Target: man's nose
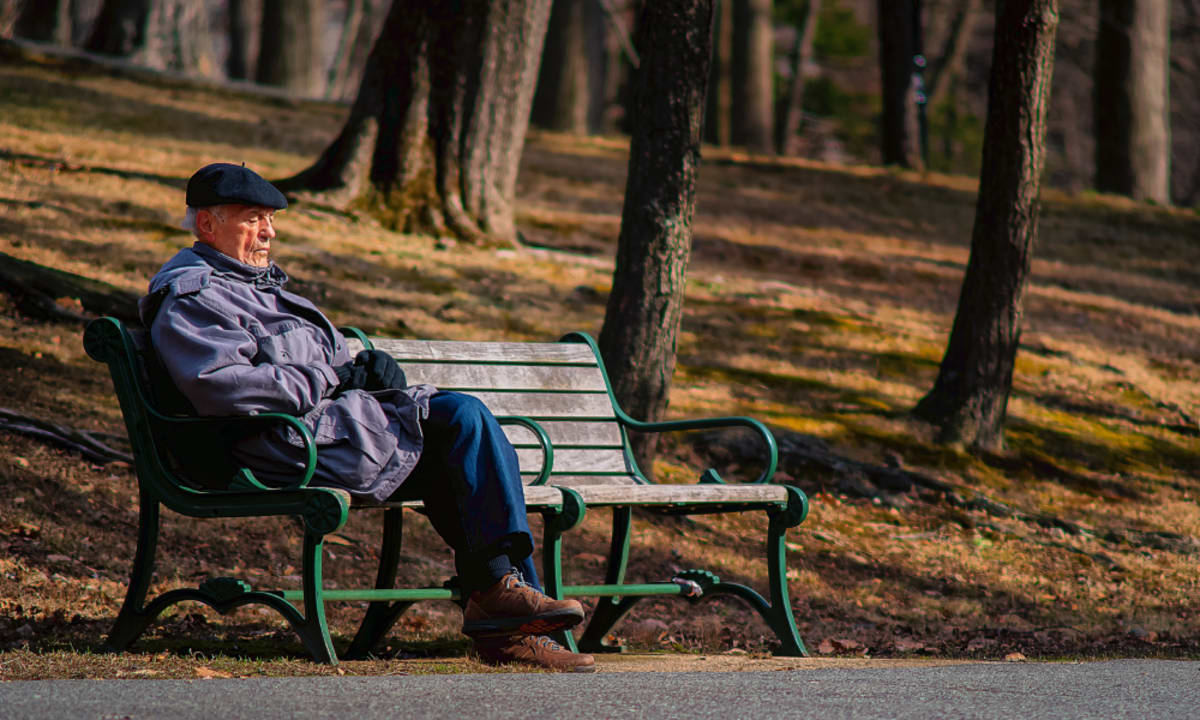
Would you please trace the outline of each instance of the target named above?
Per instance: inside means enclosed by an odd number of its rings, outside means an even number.
[[[261,235],[265,235],[268,239],[272,239],[276,236],[276,232],[273,226],[273,219],[267,218],[260,233]]]

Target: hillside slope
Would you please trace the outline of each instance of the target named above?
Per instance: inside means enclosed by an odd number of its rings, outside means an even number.
[[[803,637],[820,652],[996,657],[1007,654],[1196,654],[1200,649],[1200,271],[1200,216],[1106,197],[1047,194],[1004,455],[982,457],[939,446],[906,413],[931,385],[952,318],[973,218],[974,180],[746,156],[706,148],[672,415],[747,414],[776,428],[785,454],[780,476],[805,488],[815,499],[809,521],[789,535],[792,590]],[[209,161],[245,162],[270,178],[300,170],[338,129],[345,109],[157,80],[112,77],[73,62],[0,65],[0,252],[141,293],[154,269],[191,239],[176,228],[186,177]],[[532,134],[520,175],[519,220],[526,248],[488,252],[434,238],[397,235],[369,219],[301,204],[280,215],[276,258],[303,292],[338,321],[383,334],[433,338],[552,339],[571,329],[599,332],[619,225],[626,161],[624,140]],[[23,435],[0,433],[0,650],[94,648],[119,607],[136,528],[136,479],[120,462],[101,466]],[[31,320],[7,292],[0,295],[0,384],[9,410],[82,429],[120,435],[123,429],[107,375],[81,351],[79,325]],[[287,522],[196,521],[168,516],[158,579],[163,588],[208,575],[236,575],[263,586],[295,583],[296,545]],[[744,560],[761,554],[762,516],[678,521],[639,518],[637,540],[650,548],[635,561],[630,577],[659,578],[676,567],[714,566],[723,577],[763,587],[766,568]],[[699,606],[649,601],[616,630],[633,647],[759,651],[771,634],[753,615],[727,602]],[[297,652],[276,618],[247,609],[225,619],[185,606],[139,647],[150,650],[204,648],[211,637],[233,638],[240,653]],[[736,437],[674,437],[655,471],[666,480],[688,481],[709,463],[755,472]],[[460,656],[455,608],[429,603],[408,612],[393,636],[396,652]],[[378,517],[357,517],[329,547],[326,571],[335,585],[370,576]],[[451,571],[450,556],[423,522],[412,522],[403,571],[408,579],[440,583]],[[567,545],[578,558],[571,581],[600,575],[605,523],[597,512]],[[337,633],[351,633],[359,608],[341,606],[332,615]],[[91,673],[65,661],[41,673]]]

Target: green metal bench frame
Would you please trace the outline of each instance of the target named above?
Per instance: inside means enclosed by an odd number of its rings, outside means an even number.
[[[422,600],[462,601],[457,587],[394,589],[401,548],[404,507],[420,509],[419,501],[355,504],[344,491],[308,486],[316,463],[316,447],[304,423],[291,415],[268,413],[238,418],[202,418],[173,415],[160,411],[149,387],[141,346],[117,319],[103,317],[87,325],[84,347],[93,359],[108,363],[134,452],[140,499],[139,539],[125,601],[105,645],[116,651],[129,647],[164,609],[183,600],[199,600],[223,614],[247,604],[260,603],[276,610],[288,621],[317,662],[337,663],[324,614],[325,601],[370,601],[366,613],[344,657],[367,657],[408,607]],[[638,468],[629,449],[628,431],[661,432],[740,426],[756,432],[766,444],[766,469],[748,486],[769,484],[777,466],[778,450],[770,430],[753,418],[733,417],[648,423],[630,418],[618,405],[594,340],[584,333],[570,333],[559,342],[586,345],[592,358],[590,365],[601,374],[611,413],[597,420],[618,423],[620,446],[632,485],[572,487],[558,484],[554,445],[537,415],[498,415],[502,424],[523,426],[535,439],[516,446],[539,453],[542,464],[526,486],[527,506],[543,516],[543,585],[549,595],[597,597],[597,607],[577,644],[570,632],[558,633],[557,639],[570,648],[593,652],[619,651],[603,642],[609,631],[639,600],[655,596],[679,596],[693,602],[711,594],[740,597],[763,618],[779,639],[778,655],[807,655],[791,610],[786,579],[786,530],[804,521],[809,501],[797,487],[776,485],[752,500],[720,499],[729,487],[713,469],[704,471],[697,486],[654,486]],[[214,577],[196,588],[171,590],[146,603],[157,545],[160,505],[189,517],[299,516],[304,526],[302,590],[255,590],[239,579]],[[634,506],[665,514],[694,514],[765,511],[769,519],[766,546],[770,601],[748,586],[722,581],[710,571],[688,570],[662,583],[626,583]],[[267,488],[247,468],[236,468],[218,490],[199,489],[174,471],[163,439],[183,431],[217,439],[230,432],[243,432],[266,423],[289,423],[305,440],[309,459],[304,473],[288,488]],[[383,508],[382,544],[375,586],[369,589],[323,590],[321,579],[322,539],[346,524],[350,509]],[[566,585],[563,573],[561,536],[581,522],[589,506],[612,508],[612,536],[605,581],[598,585]],[[372,341],[356,329],[346,328],[346,336],[372,348]],[[304,614],[292,602],[303,600]],[[387,350],[386,338],[376,342]]]

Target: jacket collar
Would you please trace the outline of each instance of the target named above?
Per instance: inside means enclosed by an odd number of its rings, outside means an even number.
[[[260,289],[266,289],[272,287],[282,287],[289,279],[287,274],[272,261],[265,267],[256,267],[241,262],[219,251],[204,243],[196,242],[191,249],[213,268],[215,274],[231,279],[253,284]]]

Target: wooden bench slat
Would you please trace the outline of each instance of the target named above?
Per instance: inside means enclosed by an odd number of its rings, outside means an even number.
[[[574,488],[602,485],[612,486],[618,489],[638,484],[636,480],[630,475],[553,475],[548,484],[559,486]],[[533,474],[525,479],[532,479]]]
[[[741,484],[715,485],[641,485],[631,486],[597,485],[571,485],[581,496],[588,506],[609,506],[638,505],[642,506],[683,504],[707,504],[769,502],[787,502],[787,491],[783,486],[766,484],[759,485]],[[551,480],[555,484],[562,484],[557,480]]]
[[[575,417],[598,418],[615,418],[614,410],[607,394],[595,393],[511,393],[482,391],[467,393],[480,399],[496,415],[514,415],[535,418],[566,418]]]
[[[584,472],[627,473],[631,470],[627,466],[623,450],[619,449],[556,449],[553,458],[553,473]],[[540,473],[544,459],[543,451],[539,448],[518,448],[517,453],[522,473]]]
[[[599,421],[595,422],[567,420],[546,420],[538,423],[545,431],[556,449],[582,445],[592,446],[623,447],[619,427],[612,421]],[[505,425],[504,430],[510,441],[515,445],[534,445],[540,447],[538,439],[532,430],[522,425]]]
[[[524,489],[526,507],[538,507],[555,506],[561,504],[561,492],[552,486],[531,486],[527,485]],[[355,509],[376,508],[390,508],[399,507],[418,508],[422,507],[422,501],[414,500],[378,503],[373,501],[356,498],[354,504]]]
[[[589,347],[581,343],[524,343],[500,342],[422,341],[376,338],[370,338],[375,347],[386,351],[401,362],[433,361],[463,363],[478,362],[493,362],[517,364],[570,364],[597,365],[596,359]],[[355,344],[354,354],[362,345]]]
[[[583,367],[568,365],[503,365],[410,363],[402,362],[401,366],[410,384],[428,383],[444,390],[477,390],[500,389],[587,391],[606,392],[606,386],[602,375],[597,367]]]

